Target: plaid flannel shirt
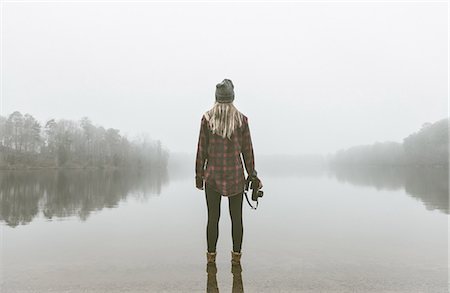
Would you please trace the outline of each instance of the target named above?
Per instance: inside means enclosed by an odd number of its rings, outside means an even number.
[[[247,173],[250,174],[254,169],[254,156],[250,132],[248,123],[248,119],[244,114],[242,127],[237,127],[229,139],[212,133],[208,126],[208,122],[203,115],[201,122],[200,131],[197,149],[195,172],[196,172],[196,188],[202,188],[206,184],[225,196],[233,195],[244,192],[245,182],[245,178],[241,156],[242,155]]]

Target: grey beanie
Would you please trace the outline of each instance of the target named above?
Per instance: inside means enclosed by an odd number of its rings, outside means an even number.
[[[216,101],[220,103],[229,103],[233,101],[234,99],[234,86],[231,80],[225,78],[222,82],[217,84],[216,86],[216,90],[215,94],[216,98]]]

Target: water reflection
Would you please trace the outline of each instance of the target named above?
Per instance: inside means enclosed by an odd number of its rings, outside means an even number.
[[[215,263],[208,263],[206,271],[207,271],[207,284],[206,293],[218,293],[219,291],[217,280],[217,267]],[[242,268],[240,264],[232,264],[231,273],[233,274],[232,293],[240,293],[244,292],[242,277]]]
[[[5,222],[10,228],[29,223],[41,213],[47,219],[76,216],[85,221],[93,211],[116,207],[119,202],[130,195],[144,198],[161,193],[161,188],[169,182],[167,170],[158,171],[150,171],[88,170],[36,171],[8,171],[0,172],[0,221]],[[449,197],[448,168],[393,168],[385,167],[381,168],[371,167],[333,167],[328,170],[330,176],[336,177],[339,181],[362,186],[372,186],[378,189],[398,190],[403,189],[411,196],[423,202],[426,208],[430,210],[438,210],[444,213],[449,214]],[[301,172],[291,172],[289,168],[279,172],[278,176],[324,176],[323,165],[319,168],[311,168],[311,174],[307,175],[304,167]],[[265,168],[261,168],[261,175],[264,181]],[[183,177],[192,177],[192,173],[186,172]],[[271,183],[267,180],[266,185]]]
[[[233,264],[232,267],[231,272],[233,275],[233,281],[232,292],[235,293],[239,293],[244,292],[243,286],[242,275],[242,268],[240,264],[236,265],[237,264]]]
[[[115,207],[122,200],[131,194],[138,197],[146,198],[153,194],[160,194],[162,186],[168,182],[167,171],[130,171],[108,170],[64,170],[60,171],[12,171],[0,173],[0,220],[5,222],[8,226],[13,227],[30,223],[41,211],[45,218],[50,219],[57,217],[77,216],[82,220],[86,220],[92,211]]]
[[[211,293],[215,293],[219,292],[217,281],[217,267],[215,263],[208,263],[207,266],[206,270],[207,274],[207,287],[206,292]]]
[[[449,215],[449,195],[448,168],[436,167],[423,168],[405,167],[382,167],[340,167],[333,167],[331,174],[337,178],[340,182],[347,182],[353,185],[368,186],[374,186],[377,190],[386,189],[391,190],[404,189],[408,194],[424,203],[425,207],[429,210],[438,210]]]

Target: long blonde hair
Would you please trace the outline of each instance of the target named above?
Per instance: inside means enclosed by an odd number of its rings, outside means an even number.
[[[223,103],[215,102],[214,106],[204,114],[209,126],[213,133],[226,138],[230,139],[236,127],[242,127],[243,115],[232,103]]]

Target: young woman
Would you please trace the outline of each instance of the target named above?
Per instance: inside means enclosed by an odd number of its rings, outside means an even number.
[[[232,264],[240,264],[242,239],[243,233],[242,213],[243,193],[245,185],[245,177],[241,158],[242,154],[247,174],[251,174],[254,169],[254,155],[247,117],[240,112],[233,104],[234,96],[234,86],[231,80],[225,79],[220,83],[216,85],[215,97],[216,101],[213,107],[202,115],[196,159],[196,187],[201,190],[205,190],[208,212],[207,235],[207,263],[215,263],[216,253],[216,246],[218,238],[218,229],[220,214],[220,205],[222,196],[228,197],[230,214],[232,223],[232,237],[233,241]]]

